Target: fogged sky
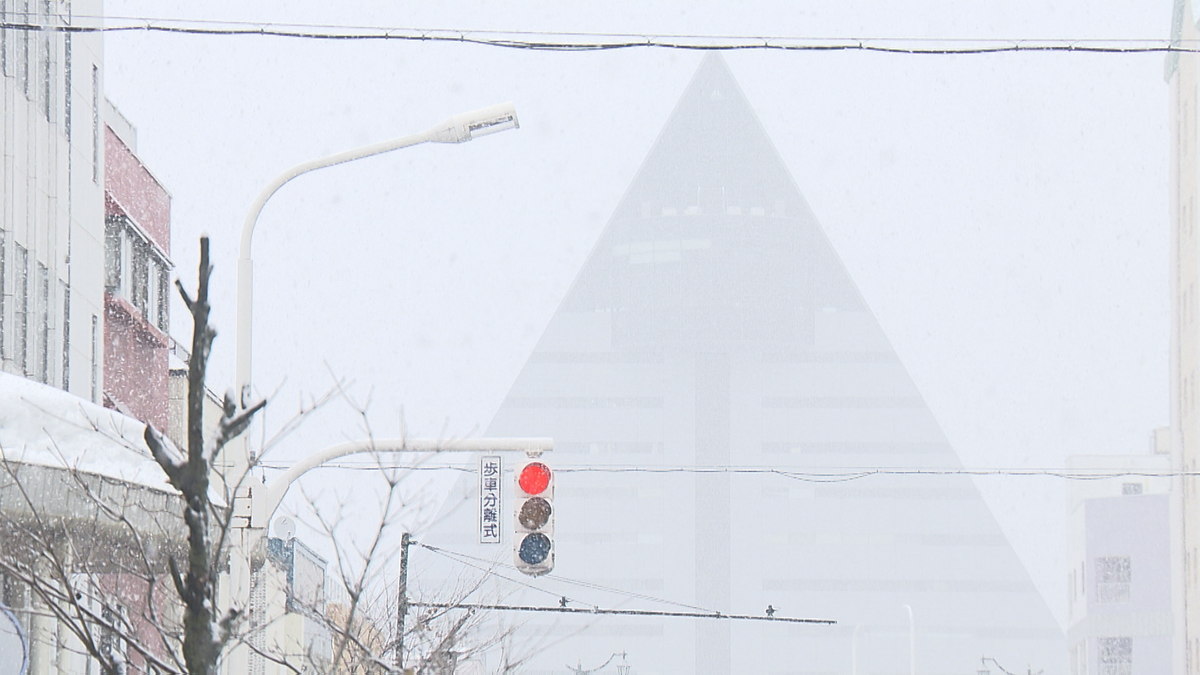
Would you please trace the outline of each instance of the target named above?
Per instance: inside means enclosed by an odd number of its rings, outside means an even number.
[[[332,373],[350,380],[370,405],[377,435],[396,436],[401,406],[412,436],[476,433],[488,423],[700,61],[696,52],[645,49],[583,54],[522,52],[459,44],[332,42],[271,38],[109,34],[106,43],[105,90],[139,131],[139,154],[172,193],[176,271],[193,284],[199,233],[211,234],[216,262],[215,321],[221,332],[213,352],[211,384],[219,390],[232,382],[236,248],[244,214],[257,192],[280,171],[307,159],[425,129],[451,114],[514,100],[523,128],[460,146],[424,146],[312,174],[279,191],[263,212],[256,234],[255,381],[261,392],[281,388],[266,422],[271,429],[294,411],[299,395],[328,389]],[[1168,93],[1161,55],[1006,54],[987,57],[744,52],[726,58],[803,193],[966,466],[1057,467],[1071,454],[1145,452],[1151,428],[1168,423]],[[856,37],[1166,38],[1171,2],[1026,1],[986,7],[960,2],[648,3],[404,3],[261,2],[249,9],[232,2],[191,3],[178,11],[154,1],[108,1],[108,15],[441,28]],[[1065,616],[1063,483],[1053,478],[989,478],[977,482],[1060,620]],[[361,433],[346,406],[334,406],[314,418],[284,451],[295,457]],[[172,333],[182,338],[189,329],[177,305]]]

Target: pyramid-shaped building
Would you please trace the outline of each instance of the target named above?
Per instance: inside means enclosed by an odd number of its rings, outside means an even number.
[[[553,436],[557,445],[547,461],[557,467],[556,570],[507,600],[556,607],[556,596],[604,606],[763,615],[769,604],[782,616],[829,618],[839,623],[825,626],[656,617],[569,618],[532,615],[518,633],[537,653],[518,673],[569,673],[564,664],[594,667],[614,652],[626,652],[634,674],[826,673],[970,673],[986,655],[1017,668],[1062,672],[1066,654],[1061,630],[970,479],[962,475],[879,476],[836,482],[805,479],[788,473],[887,467],[960,467],[959,460],[831,245],[723,60],[706,57],[487,431],[488,436]],[[450,549],[510,562],[510,548],[474,544],[474,511],[462,507],[423,538]],[[475,494],[474,476],[463,479],[463,494]],[[626,591],[609,595],[575,582]]]

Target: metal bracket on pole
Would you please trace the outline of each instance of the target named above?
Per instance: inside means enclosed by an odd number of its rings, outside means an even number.
[[[424,439],[390,439],[342,443],[310,455],[296,464],[273,482],[264,490],[255,490],[251,526],[265,528],[292,483],[305,473],[327,462],[354,454],[371,453],[411,453],[434,454],[449,452],[512,452],[523,451],[535,458],[543,452],[553,451],[553,438],[478,438],[456,440]]]

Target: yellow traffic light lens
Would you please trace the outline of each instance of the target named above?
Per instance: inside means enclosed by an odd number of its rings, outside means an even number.
[[[552,512],[552,508],[548,501],[540,497],[535,497],[528,500],[522,505],[518,518],[522,526],[531,530],[537,530],[543,527],[547,522]]]

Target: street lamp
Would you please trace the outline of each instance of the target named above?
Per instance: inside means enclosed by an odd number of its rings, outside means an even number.
[[[247,214],[241,235],[236,294],[236,345],[235,378],[241,404],[246,407],[250,401],[252,334],[253,268],[251,248],[255,224],[266,202],[284,185],[296,177],[312,171],[424,143],[461,143],[483,136],[519,127],[514,105],[508,102],[452,117],[424,132],[370,145],[299,164],[280,174],[260,192]],[[237,458],[243,467],[247,464],[247,456]]]
[[[509,102],[452,117],[424,132],[370,145],[299,164],[280,174],[259,193],[247,214],[240,242],[236,296],[235,379],[240,402],[243,407],[250,405],[253,285],[252,238],[257,220],[267,201],[283,186],[298,176],[320,169],[424,143],[459,143],[519,126],[513,104]],[[379,444],[352,444],[333,453],[323,452],[295,467],[268,489],[267,494],[256,494],[253,486],[240,486],[241,478],[235,479],[238,485],[233,498],[234,528],[230,541],[230,594],[226,601],[245,608],[248,604],[252,563],[248,558],[258,553],[268,520],[292,482],[306,471],[333,458],[374,449],[388,451]],[[236,448],[232,464],[244,473],[249,465],[248,434],[244,434],[230,446]],[[242,672],[246,654],[240,654],[226,663],[226,672]],[[400,441],[398,447],[414,450],[423,444],[412,441]]]

